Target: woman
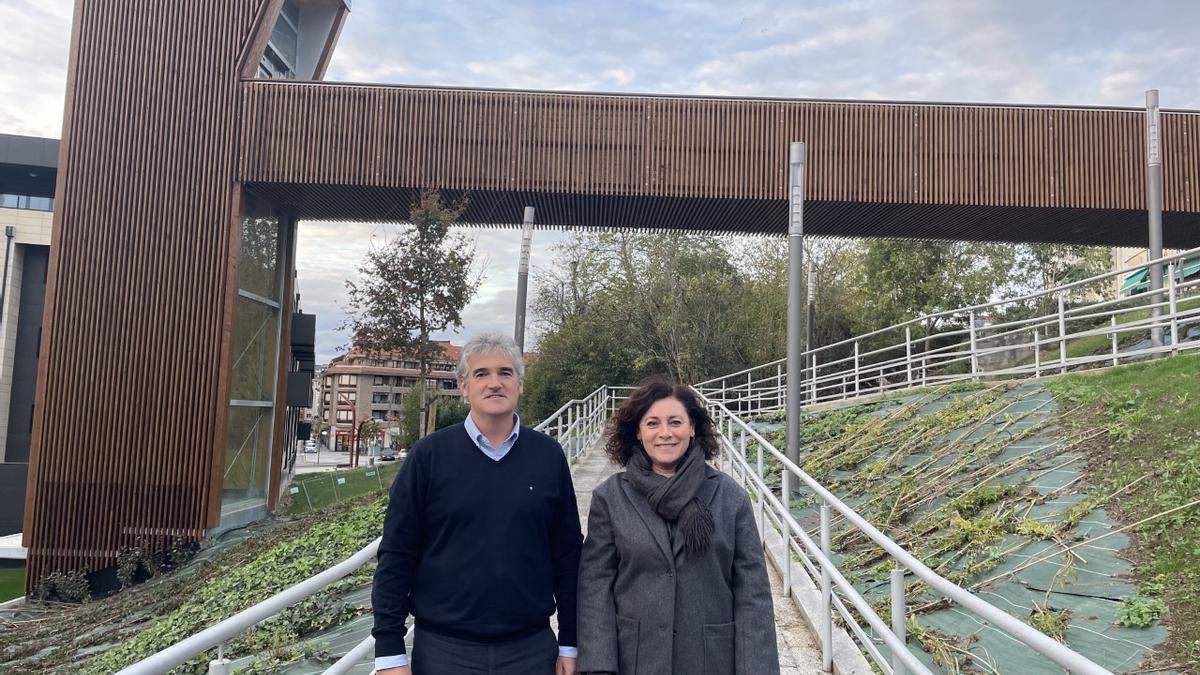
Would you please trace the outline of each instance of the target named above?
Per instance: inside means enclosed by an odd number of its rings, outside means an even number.
[[[593,492],[579,575],[578,641],[580,673],[631,675],[768,675],[779,673],[771,593],[748,493],[730,478],[705,464],[716,455],[719,442],[711,419],[693,391],[655,378],[642,384],[618,410],[611,425],[605,451],[626,470],[608,478]]]

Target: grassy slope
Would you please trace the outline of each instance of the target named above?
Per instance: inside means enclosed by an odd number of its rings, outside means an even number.
[[[337,504],[281,525],[264,527],[254,535],[207,560],[191,565],[188,572],[167,573],[114,595],[79,605],[50,605],[40,620],[0,625],[0,672],[62,672],[111,673],[264,599],[345,558],[380,534],[386,497],[368,497]],[[349,619],[360,610],[337,599],[338,592],[368,584],[374,568],[373,561],[332,587],[230,642],[228,655],[259,654],[257,669],[263,672],[277,672],[287,663],[307,655],[304,638]],[[215,651],[194,659],[174,672],[202,673]]]
[[[0,569],[0,602],[12,599],[18,597],[24,593],[25,572],[24,569],[16,568],[18,569]]]
[[[1117,368],[1097,373],[1069,375],[1047,385],[1058,397],[1084,406],[1065,423],[1075,428],[1107,428],[1108,435],[1098,438],[1090,453],[1089,478],[1092,485],[1114,489],[1146,476],[1122,497],[1114,510],[1123,524],[1131,524],[1200,499],[1200,356],[1184,356]],[[1134,558],[1138,561],[1137,576],[1140,587],[1147,597],[1160,593],[1170,609],[1166,619],[1170,634],[1167,652],[1160,665],[1200,667],[1200,507],[1192,506],[1134,528]]]
[[[962,481],[977,466],[984,475],[1016,475],[1014,458],[989,443],[957,446],[939,434],[1013,416],[990,402],[990,387],[978,392],[979,385],[905,392],[907,398],[943,399],[953,388],[968,396],[934,413],[915,416],[889,412],[890,422],[866,415],[875,405],[836,409],[809,417],[802,428],[803,446],[812,450],[803,463],[808,471],[843,495],[863,499],[854,507],[908,548],[911,552],[954,581],[970,586],[992,576],[991,568],[1000,565],[1014,534],[1030,540],[1057,540],[1064,546],[1077,540],[1069,531],[1096,508],[1104,508],[1125,525],[1200,498],[1200,356],[1185,356],[1046,381],[1047,387],[1060,401],[1060,412],[1073,411],[1066,419],[1058,419],[1064,445],[1087,452],[1090,462],[1087,478],[1072,490],[1089,496],[1056,519],[1031,520],[1020,515],[1045,501],[1024,485],[994,479],[970,489],[976,481]],[[1140,604],[1157,603],[1156,592],[1168,603],[1169,646],[1156,665],[1178,665],[1192,673],[1200,651],[1200,508],[1183,510],[1134,530],[1135,547],[1126,553],[1137,563]],[[849,537],[835,536],[835,547],[845,554],[848,576],[857,582],[886,581],[887,559]],[[933,469],[966,452],[982,455],[955,472],[950,480],[914,466],[912,459],[931,453],[945,457]],[[1148,476],[1120,497],[1108,498],[1113,492],[1143,476]],[[780,448],[784,438],[781,430],[767,434]],[[778,485],[778,468],[768,461],[768,473]],[[949,659],[942,665],[952,671],[964,666]],[[1020,439],[991,437],[1000,444]],[[1031,623],[1047,616],[1029,615]],[[942,642],[954,646],[952,636]]]

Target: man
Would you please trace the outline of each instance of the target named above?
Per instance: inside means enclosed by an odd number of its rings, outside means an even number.
[[[513,339],[487,334],[468,341],[458,362],[459,385],[471,406],[467,421],[435,432],[414,445],[392,487],[373,586],[376,668],[380,675],[574,675],[576,655],[576,585],[582,537],[572,481],[562,448],[552,438],[521,425],[516,413],[525,366]],[[410,612],[416,619],[412,663],[405,653],[405,620]],[[549,617],[557,610],[560,625],[557,641],[549,627]]]

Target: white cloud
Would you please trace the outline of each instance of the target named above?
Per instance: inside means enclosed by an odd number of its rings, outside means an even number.
[[[635,76],[632,70],[624,68],[609,68],[602,73],[603,78],[620,86],[625,86],[632,82]]]
[[[6,0],[0,7],[0,89],[0,132],[38,136],[57,137],[61,134],[71,23],[71,3],[67,0]]]

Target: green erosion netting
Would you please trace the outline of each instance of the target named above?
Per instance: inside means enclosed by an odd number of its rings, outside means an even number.
[[[1060,408],[1050,393],[1029,382],[968,392],[925,391],[858,407],[857,412],[844,409],[813,414],[805,427],[822,427],[821,416],[842,415],[840,425],[803,446],[801,465],[857,511],[939,573],[1027,623],[1037,607],[1067,645],[1115,673],[1136,671],[1140,662],[1167,638],[1165,627],[1125,628],[1115,624],[1120,599],[1135,595],[1130,562],[1120,553],[1130,542],[1122,532],[1064,553],[1064,549],[1116,528],[1103,507],[1105,495],[1093,495],[1082,474],[1086,438],[1068,437],[1054,422]],[[936,672],[1061,673],[1063,669],[957,606],[949,606],[911,575],[906,578],[910,650]],[[848,577],[888,622],[890,559],[877,546],[852,531],[835,514],[833,522],[834,555]],[[813,499],[794,500],[794,514],[816,540],[820,513]],[[758,429],[783,448],[781,424],[760,423]]]

